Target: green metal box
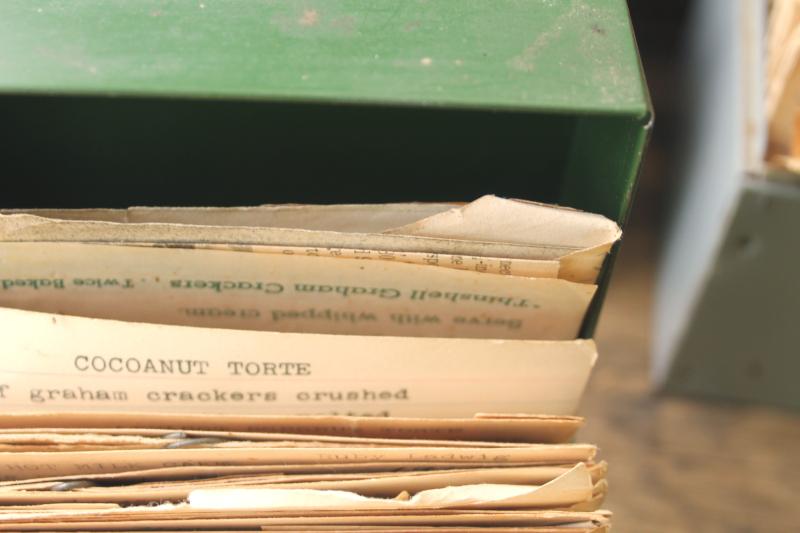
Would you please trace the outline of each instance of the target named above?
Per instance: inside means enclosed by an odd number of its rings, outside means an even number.
[[[5,0],[0,3],[0,163],[5,192],[1,207],[73,207],[147,205],[237,205],[291,202],[317,203],[452,200],[469,200],[486,193],[557,203],[603,214],[622,223],[627,215],[651,121],[649,103],[625,0]],[[590,335],[599,307],[599,298],[583,332]]]

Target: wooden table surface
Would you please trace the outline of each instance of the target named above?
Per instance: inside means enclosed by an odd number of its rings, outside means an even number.
[[[697,399],[669,397],[653,393],[649,381],[651,322],[657,236],[653,230],[634,226],[627,232],[596,336],[600,357],[579,412],[588,419],[577,439],[599,444],[601,457],[610,462],[610,495],[605,506],[614,512],[614,532],[779,532],[800,531],[800,414],[763,407],[717,403]]]

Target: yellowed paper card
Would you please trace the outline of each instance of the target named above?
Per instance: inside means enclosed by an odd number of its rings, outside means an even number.
[[[619,239],[620,231],[616,224],[600,216],[558,207],[486,196],[464,207],[447,204],[409,204],[310,206],[265,206],[250,208],[133,208],[126,210],[41,210],[8,212],[0,217],[0,241],[45,241],[170,243],[187,244],[196,243],[281,246],[437,254],[459,257],[476,257],[549,261],[570,258],[569,265],[563,264],[558,275],[565,279],[585,283],[593,283],[610,246]]]
[[[131,470],[168,467],[176,464],[195,465],[228,465],[313,463],[317,464],[345,462],[360,463],[388,462],[413,464],[442,462],[468,465],[473,462],[516,463],[535,465],[556,465],[590,461],[596,453],[595,447],[587,444],[542,444],[516,448],[466,448],[460,449],[428,447],[402,448],[366,448],[350,447],[332,448],[177,448],[122,450],[106,450],[86,452],[27,452],[23,462],[18,454],[0,453],[0,479],[33,479],[44,475],[67,476],[82,474],[121,472]]]
[[[127,411],[89,412],[42,411],[38,412],[0,412],[0,428],[19,430],[23,428],[40,431],[50,428],[70,428],[81,431],[94,426],[96,433],[104,429],[113,434],[142,434],[166,436],[176,430],[192,434],[203,431],[233,432],[232,439],[242,434],[284,433],[293,432],[300,435],[338,437],[352,437],[356,439],[374,438],[393,441],[398,438],[399,445],[408,446],[408,439],[419,439],[421,444],[438,446],[441,438],[449,438],[447,446],[454,440],[463,441],[467,444],[483,446],[482,441],[491,440],[495,442],[485,447],[497,447],[497,443],[559,443],[569,441],[583,420],[578,416],[534,415],[484,418],[479,415],[473,417],[437,418],[289,415],[263,414],[250,415],[238,414],[208,414],[164,412],[144,413]],[[361,444],[357,441],[344,444]]]
[[[227,446],[246,442],[255,445],[282,446],[316,446],[350,444],[364,446],[403,446],[434,445],[444,447],[458,447],[471,446],[477,444],[487,447],[508,447],[523,446],[523,443],[508,443],[477,441],[403,439],[386,439],[317,435],[286,434],[189,430],[167,433],[163,430],[132,430],[124,429],[125,433],[118,433],[117,429],[101,428],[76,430],[72,428],[44,431],[40,428],[30,429],[0,430],[0,444],[8,446],[40,446],[44,448],[51,446],[97,446],[162,447],[169,442],[180,442],[187,439],[202,438],[215,440],[218,446]],[[152,436],[144,434],[152,432]]]
[[[418,469],[433,473],[441,471],[464,469],[464,463],[444,462],[384,462],[353,463],[349,462],[314,464],[235,465],[181,466],[129,470],[122,472],[100,473],[84,473],[73,475],[63,475],[44,477],[26,477],[22,479],[2,479],[0,485],[10,490],[21,484],[29,483],[50,483],[73,480],[96,480],[106,484],[121,483],[135,483],[161,480],[166,482],[231,475],[270,475],[283,476],[362,475],[372,473],[379,474],[383,472],[411,471]],[[497,468],[497,463],[477,461],[469,464],[469,469],[486,468]],[[532,468],[531,464],[519,463],[503,463],[502,468]],[[598,475],[606,476],[604,462],[594,464],[588,461],[593,469],[600,468]],[[532,465],[536,469],[545,468],[565,468],[573,465]],[[594,480],[596,475],[592,469]]]
[[[0,305],[34,310],[131,321],[182,325],[293,332],[440,337],[542,339],[575,339],[595,290],[594,286],[555,279],[540,279],[497,275],[391,262],[208,250],[169,249],[68,243],[0,243]]]
[[[7,482],[0,486],[0,504],[6,505],[27,503],[32,504],[63,502],[90,502],[130,504],[157,501],[183,502],[192,491],[203,489],[298,489],[320,491],[349,491],[365,496],[385,498],[393,498],[404,491],[413,494],[426,490],[455,486],[481,484],[541,485],[549,482],[568,472],[570,467],[536,466],[532,467],[478,468],[473,469],[405,472],[382,472],[351,474],[281,475],[260,475],[186,480],[167,482],[143,482],[132,485],[75,487],[75,489],[54,491],[49,489],[64,482],[66,478],[56,478],[52,480]],[[604,470],[599,464],[586,469],[597,492]],[[585,498],[579,501],[589,501]]]
[[[611,247],[621,236],[621,231],[615,223],[599,215],[522,200],[508,200],[488,195],[466,205],[438,213],[405,226],[389,230],[388,233],[446,239],[474,241],[497,242],[537,248],[541,258],[549,257],[558,258],[560,263],[559,277],[565,279],[582,283],[595,283],[605,257]]]
[[[566,526],[551,526],[540,527],[536,526],[508,527],[492,527],[491,533],[603,533],[607,531],[605,527],[590,525],[576,525],[570,524]],[[367,527],[361,526],[306,526],[302,530],[307,531],[357,531],[361,533],[382,533],[388,531],[408,531],[408,526],[371,526]],[[447,527],[435,526],[419,526],[414,528],[414,531],[430,531],[436,533],[469,533],[486,530],[480,527],[464,526]],[[264,526],[263,531],[290,531],[295,530],[296,526]]]
[[[543,485],[508,485],[487,483],[474,485],[465,485],[423,490],[416,493],[407,500],[369,497],[355,493],[339,490],[237,488],[233,489],[202,489],[190,492],[188,500],[190,507],[198,509],[257,509],[274,510],[311,509],[402,509],[406,508],[437,509],[458,508],[462,509],[555,508],[585,501],[591,498],[593,486],[587,469],[582,463]]]
[[[260,332],[169,326],[83,318],[0,308],[0,329],[5,353],[14,355],[0,361],[0,409],[4,412],[102,411],[177,412],[196,413],[353,414],[451,417],[470,416],[479,410],[541,412],[570,415],[575,410],[597,354],[593,341],[532,341],[354,336]],[[188,420],[177,418],[177,427]]]
[[[131,507],[119,509],[86,509],[42,510],[38,512],[10,512],[0,514],[0,530],[41,530],[45,524],[50,530],[130,530],[135,528],[146,529],[177,529],[195,530],[205,528],[230,529],[260,527],[293,526],[304,531],[307,526],[396,525],[415,529],[429,525],[444,526],[536,526],[589,528],[609,525],[609,514],[603,511],[591,512],[528,510],[521,511],[505,510],[417,510],[388,510],[330,511],[318,512],[306,510],[299,512],[234,510],[220,511],[189,510],[188,505],[165,504],[153,507]]]

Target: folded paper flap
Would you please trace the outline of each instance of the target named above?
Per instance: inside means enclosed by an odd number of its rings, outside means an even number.
[[[601,216],[568,209],[494,197],[485,197],[463,208],[453,208],[448,204],[394,204],[386,206],[273,206],[258,208],[132,208],[128,210],[55,210],[7,211],[0,215],[0,242],[71,242],[181,246],[224,246],[273,248],[272,253],[291,253],[298,256],[297,250],[347,250],[351,253],[334,253],[339,257],[348,257],[360,251],[369,251],[374,258],[390,260],[399,254],[408,254],[401,262],[442,266],[450,262],[460,266],[467,257],[472,270],[516,275],[555,276],[583,283],[593,283],[611,244],[619,238],[619,227]],[[247,214],[251,212],[273,214],[273,225],[256,225]],[[432,236],[441,224],[441,237]],[[568,264],[556,265],[560,260],[568,260]],[[403,225],[418,218],[422,221]],[[294,249],[276,251],[276,247]]]
[[[250,209],[262,213],[273,213],[282,226],[253,225],[247,216],[248,208],[222,208],[190,209],[136,208],[129,211],[99,210],[64,210],[8,211],[0,215],[0,240],[14,241],[195,242],[286,245],[425,252],[528,259],[556,259],[569,252],[612,242],[619,238],[620,231],[615,223],[599,215],[546,205],[486,196],[464,207],[443,210],[448,204],[396,204],[392,206],[274,206]],[[424,218],[410,224],[395,224],[417,218],[421,214]]]
[[[513,508],[554,507],[582,502],[591,498],[593,485],[589,471],[583,463],[579,463],[569,470],[542,485],[535,486],[499,484],[488,484],[468,485],[427,490],[414,495],[410,501],[414,504],[425,507],[462,508],[485,508],[490,509]]]
[[[571,252],[560,258],[558,278],[580,283],[596,283],[598,277],[604,264],[606,256],[614,243],[607,243],[593,247]]]
[[[326,230],[244,226],[223,226],[152,223],[130,224],[89,220],[52,219],[29,214],[0,214],[0,241],[15,242],[40,242],[175,243],[184,244],[191,243],[269,245],[376,250],[389,252],[397,251],[538,260],[554,260],[579,248],[571,246],[530,245],[472,240],[452,239],[384,233],[351,233]]]
[[[366,497],[352,492],[305,489],[203,489],[190,492],[188,500],[190,507],[198,509],[302,509],[306,508],[325,509],[347,508],[354,509],[451,508],[528,508],[546,506],[568,505],[589,499],[592,495],[592,484],[590,475],[584,464],[578,465],[542,486],[484,484],[455,486],[420,491],[409,499],[386,499]]]
[[[618,236],[619,229],[615,223],[602,216],[569,208],[522,200],[506,199],[491,195],[486,195],[468,204],[442,203],[421,203],[307,205],[297,204],[267,205],[247,207],[132,207],[125,209],[29,209],[0,211],[4,215],[29,215],[52,220],[110,222],[122,224],[167,224],[215,226],[264,227],[342,232],[373,233],[391,232],[401,234],[427,236],[440,233],[448,238],[463,238],[467,240],[513,242],[506,239],[520,239],[521,244],[541,243],[561,247],[585,248],[602,244]],[[524,235],[508,234],[508,230],[525,231]],[[461,233],[464,237],[452,237],[453,230]]]
[[[525,245],[550,246],[575,250],[609,244],[620,238],[621,231],[617,224],[603,216],[560,207],[525,201],[505,199],[490,195],[486,195],[466,205],[445,211],[405,226],[392,229],[391,233],[428,237],[496,242]]]

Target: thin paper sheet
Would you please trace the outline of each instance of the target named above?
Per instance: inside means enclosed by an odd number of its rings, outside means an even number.
[[[408,508],[431,509],[472,509],[489,508],[494,509],[513,508],[555,508],[581,502],[591,498],[593,485],[585,464],[578,465],[542,486],[483,484],[455,486],[419,491],[407,500],[367,497],[351,492],[336,490],[287,489],[202,489],[191,492],[187,501],[192,509],[242,509],[285,510],[308,509],[404,509]]]
[[[0,243],[0,305],[38,311],[151,323],[290,332],[366,335],[563,340],[576,338],[596,286],[559,280],[496,275],[392,262],[212,250],[152,248],[68,243]]]
[[[393,498],[404,491],[412,494],[443,487],[481,484],[542,485],[570,471],[570,467],[552,466],[533,466],[528,467],[507,467],[429,470],[402,472],[371,472],[347,474],[301,474],[291,475],[279,474],[228,476],[222,470],[216,477],[171,481],[146,481],[134,484],[113,485],[107,475],[90,476],[95,480],[105,479],[103,486],[78,487],[65,491],[51,491],[54,485],[73,479],[87,480],[87,475],[0,483],[0,505],[53,503],[60,502],[87,502],[130,504],[134,503],[145,504],[155,501],[183,502],[193,490],[243,488],[248,490],[257,489],[274,489],[328,491],[350,491],[360,495],[381,498]],[[605,474],[605,465],[597,464],[586,468],[596,488]],[[588,497],[579,501],[589,501]]]
[[[103,411],[213,413],[336,414],[457,417],[470,415],[481,410],[573,414],[597,355],[593,341],[537,341],[353,336],[243,331],[146,324],[65,316],[0,308],[0,330],[5,350],[16,355],[0,362],[0,406],[4,412]]]

